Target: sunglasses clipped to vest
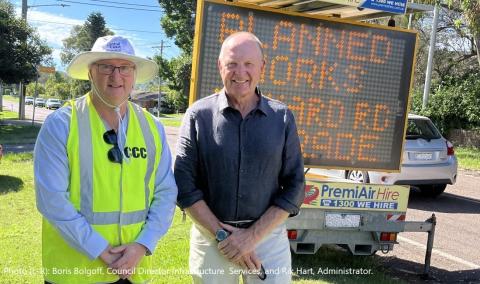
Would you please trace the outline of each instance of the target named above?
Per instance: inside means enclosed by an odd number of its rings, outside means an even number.
[[[114,163],[122,163],[123,157],[121,150],[118,145],[117,140],[117,135],[114,129],[110,129],[112,130],[109,130],[103,134],[103,138],[106,143],[113,146],[107,153],[108,160]]]

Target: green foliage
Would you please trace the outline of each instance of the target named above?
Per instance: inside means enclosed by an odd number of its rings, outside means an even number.
[[[165,12],[161,20],[161,25],[167,36],[174,39],[175,44],[182,49],[183,53],[179,56],[168,61],[157,56],[153,59],[160,65],[160,75],[164,81],[166,81],[170,90],[167,92],[166,101],[168,106],[178,111],[182,111],[187,107],[190,83],[191,65],[191,58],[193,45],[194,29],[194,23],[196,4],[196,0],[186,0],[182,1],[172,0],[158,0],[159,4]]]
[[[186,110],[188,103],[188,95],[186,96],[178,92],[171,90],[167,93],[167,94],[165,98],[166,99],[166,103],[169,109],[175,110],[177,112],[183,112]]]
[[[468,148],[458,147],[456,148],[455,149],[455,153],[458,159],[459,165],[460,168],[467,169],[476,170],[480,170],[480,148],[466,147]]]
[[[47,63],[50,59],[51,49],[39,37],[35,30],[27,24],[24,20],[17,18],[14,7],[8,0],[0,0],[0,67],[0,81],[7,83],[30,82],[36,79],[36,67],[43,62]]]
[[[82,96],[89,92],[91,88],[90,82],[89,81],[85,81],[73,79],[71,79],[70,84],[70,90],[72,98],[77,98]]]
[[[436,36],[436,47],[433,60],[432,85],[433,90],[440,84],[444,85],[447,80],[454,74],[459,77],[478,71],[480,67],[477,61],[478,56],[474,48],[474,38],[466,22],[464,12],[459,8],[448,9],[444,8],[440,9],[438,26]],[[422,13],[413,23],[413,27],[419,31],[419,35],[418,50],[416,59],[415,70],[414,87],[418,89],[423,89],[425,77],[428,56],[432,24],[433,13]]]
[[[183,54],[168,61],[162,58],[161,59],[158,55],[153,58],[160,65],[160,75],[170,90],[167,93],[166,102],[169,107],[178,111],[182,111],[186,109],[188,102],[190,84],[191,64],[191,56],[184,53]]]
[[[63,40],[63,47],[62,51],[60,55],[62,63],[65,65],[69,63],[73,58],[73,57],[81,52],[89,51],[98,37],[109,35],[113,35],[113,32],[109,30],[106,26],[105,20],[100,12],[95,12],[90,14],[84,24],[75,26],[72,29],[69,37]]]
[[[35,82],[31,82],[33,83],[28,84],[26,90],[26,95],[29,96],[35,96],[35,86],[37,85],[37,95],[39,96],[43,96],[41,95],[45,94],[45,88],[42,84],[36,84]]]
[[[62,99],[62,100],[69,99],[71,94],[70,89],[70,84],[69,84],[67,79],[62,76],[59,72],[56,72],[56,73],[48,78],[45,84],[46,88],[46,96],[49,97],[54,97]]]
[[[466,78],[451,79],[451,84],[440,86],[434,94],[430,95],[428,105],[425,110],[421,111],[422,101],[422,95],[419,91],[413,96],[412,107],[412,112],[427,116],[432,119],[437,126],[444,135],[448,133],[450,129],[471,129],[480,126],[480,80],[478,80],[480,72],[470,74]]]
[[[435,3],[439,4],[444,8],[451,10],[457,11],[458,15],[453,21],[454,25],[458,27],[462,22],[467,27],[471,38],[472,51],[477,60],[477,64],[480,68],[480,0],[448,0],[444,1],[436,0],[417,0],[416,3],[425,4],[429,4],[434,5]]]
[[[175,38],[175,44],[183,50],[187,54],[191,56],[193,46],[194,26],[194,18],[196,6],[196,0],[185,0],[181,1],[175,0],[158,0],[159,4],[165,12],[161,20],[161,25],[167,36],[171,38]]]

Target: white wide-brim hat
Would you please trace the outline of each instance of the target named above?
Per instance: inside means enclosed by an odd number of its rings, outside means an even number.
[[[91,64],[100,60],[111,59],[121,59],[129,61],[135,64],[136,70],[136,83],[143,83],[155,77],[158,73],[158,65],[153,61],[136,56],[133,46],[128,39],[120,36],[105,36],[97,39],[91,50],[91,51],[81,53],[75,56],[67,67],[67,74],[74,79],[89,80],[88,73]]]

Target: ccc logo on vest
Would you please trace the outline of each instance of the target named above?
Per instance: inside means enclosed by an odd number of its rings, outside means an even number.
[[[146,159],[147,157],[147,152],[146,148],[142,147],[125,147],[124,150],[125,156],[128,158],[132,157],[135,158],[139,158]]]

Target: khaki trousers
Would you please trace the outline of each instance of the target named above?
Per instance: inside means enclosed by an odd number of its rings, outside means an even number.
[[[243,276],[243,283],[248,284],[286,284],[291,283],[291,259],[290,248],[285,225],[283,224],[275,229],[257,245],[255,252],[261,261],[265,269],[267,277],[264,281],[260,280],[257,275],[244,270],[239,266],[232,263],[221,254],[217,247],[218,243],[205,229],[198,225],[194,224],[191,229],[190,242],[189,269],[193,279],[193,283],[210,284],[235,284],[239,283],[239,278]]]

